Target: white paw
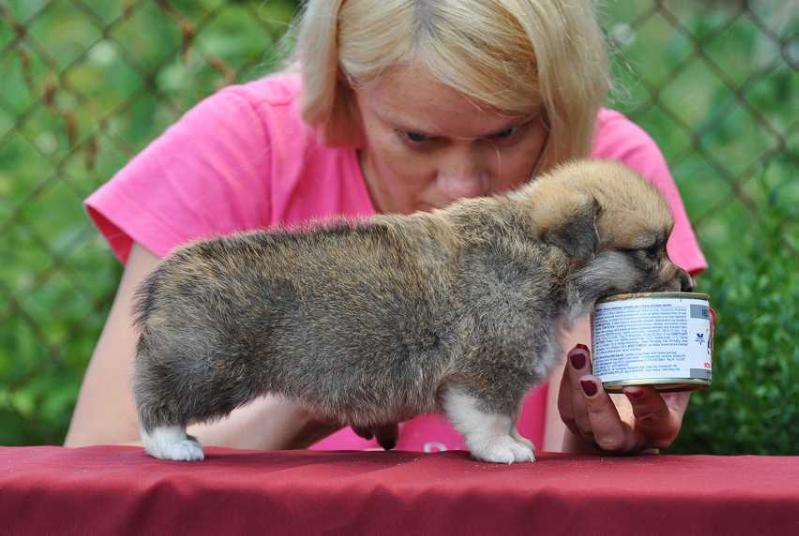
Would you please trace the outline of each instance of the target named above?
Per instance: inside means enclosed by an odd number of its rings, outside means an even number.
[[[520,443],[527,446],[534,454],[535,448],[532,442],[526,438],[520,435],[514,427],[511,431],[511,437]]]
[[[142,440],[145,450],[152,456],[159,459],[179,461],[199,461],[204,459],[204,454],[200,443],[192,437],[186,435],[184,429],[178,426],[167,426],[156,428],[149,434],[142,430]]]
[[[535,458],[532,446],[517,440],[509,435],[492,438],[481,445],[470,448],[472,455],[479,460],[496,463],[511,464],[515,462],[534,462]]]
[[[198,441],[188,438],[177,443],[168,446],[162,453],[161,459],[165,459],[179,461],[200,461],[204,459],[204,454],[201,446]]]

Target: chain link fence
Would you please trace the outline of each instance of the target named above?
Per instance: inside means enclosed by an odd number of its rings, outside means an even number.
[[[108,311],[122,269],[83,213],[81,201],[201,98],[224,85],[253,79],[277,68],[291,44],[285,35],[298,4],[291,1],[195,0],[0,0],[0,381],[0,444],[58,443],[62,440],[85,368]],[[799,79],[799,26],[796,1],[711,1],[621,0],[602,3],[602,17],[614,57],[616,86],[611,103],[645,128],[664,150],[713,273],[747,270],[735,264],[751,244],[762,244],[762,231],[795,265],[799,246]],[[708,278],[710,290],[723,291],[732,284],[727,280]],[[799,368],[796,352],[786,358]]]

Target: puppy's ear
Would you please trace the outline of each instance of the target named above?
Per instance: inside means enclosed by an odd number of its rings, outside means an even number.
[[[583,192],[563,191],[547,200],[541,199],[537,200],[536,221],[541,232],[540,236],[542,240],[563,250],[568,256],[583,259],[588,258],[595,254],[599,247],[599,237],[597,225],[597,221],[601,213],[601,207],[598,201],[592,196]]]

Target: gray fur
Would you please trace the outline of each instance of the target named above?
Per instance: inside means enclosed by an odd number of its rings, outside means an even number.
[[[679,271],[643,268],[633,261],[605,222],[625,211],[638,213],[631,236],[668,232],[660,222],[652,230],[651,205],[664,203],[654,189],[645,189],[637,206],[617,206],[605,196],[587,196],[589,204],[578,209],[536,206],[538,195],[551,182],[554,188],[581,188],[581,173],[619,175],[628,181],[643,181],[617,165],[576,163],[545,176],[513,194],[461,201],[446,209],[404,216],[378,216],[362,221],[340,221],[296,231],[256,231],[189,244],[163,261],[140,286],[136,300],[136,323],[140,333],[135,364],[134,391],[141,424],[146,433],[158,426],[181,425],[218,418],[268,392],[299,401],[323,418],[364,428],[397,422],[441,408],[441,395],[448,386],[465,390],[478,399],[484,411],[515,415],[522,397],[531,386],[545,379],[560,358],[556,327],[588,311],[599,297],[618,292],[681,288]],[[555,211],[556,224],[544,229],[537,214],[543,209]]]

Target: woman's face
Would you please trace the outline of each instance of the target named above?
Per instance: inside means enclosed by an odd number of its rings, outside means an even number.
[[[364,141],[359,154],[360,162],[373,200],[379,213],[407,213],[446,206],[459,199],[493,194],[515,188],[529,179],[544,148],[547,137],[544,120],[539,114],[531,116],[515,116],[479,106],[457,91],[436,81],[422,67],[409,66],[396,68],[376,80],[359,86],[356,92],[356,102],[363,124]]]

